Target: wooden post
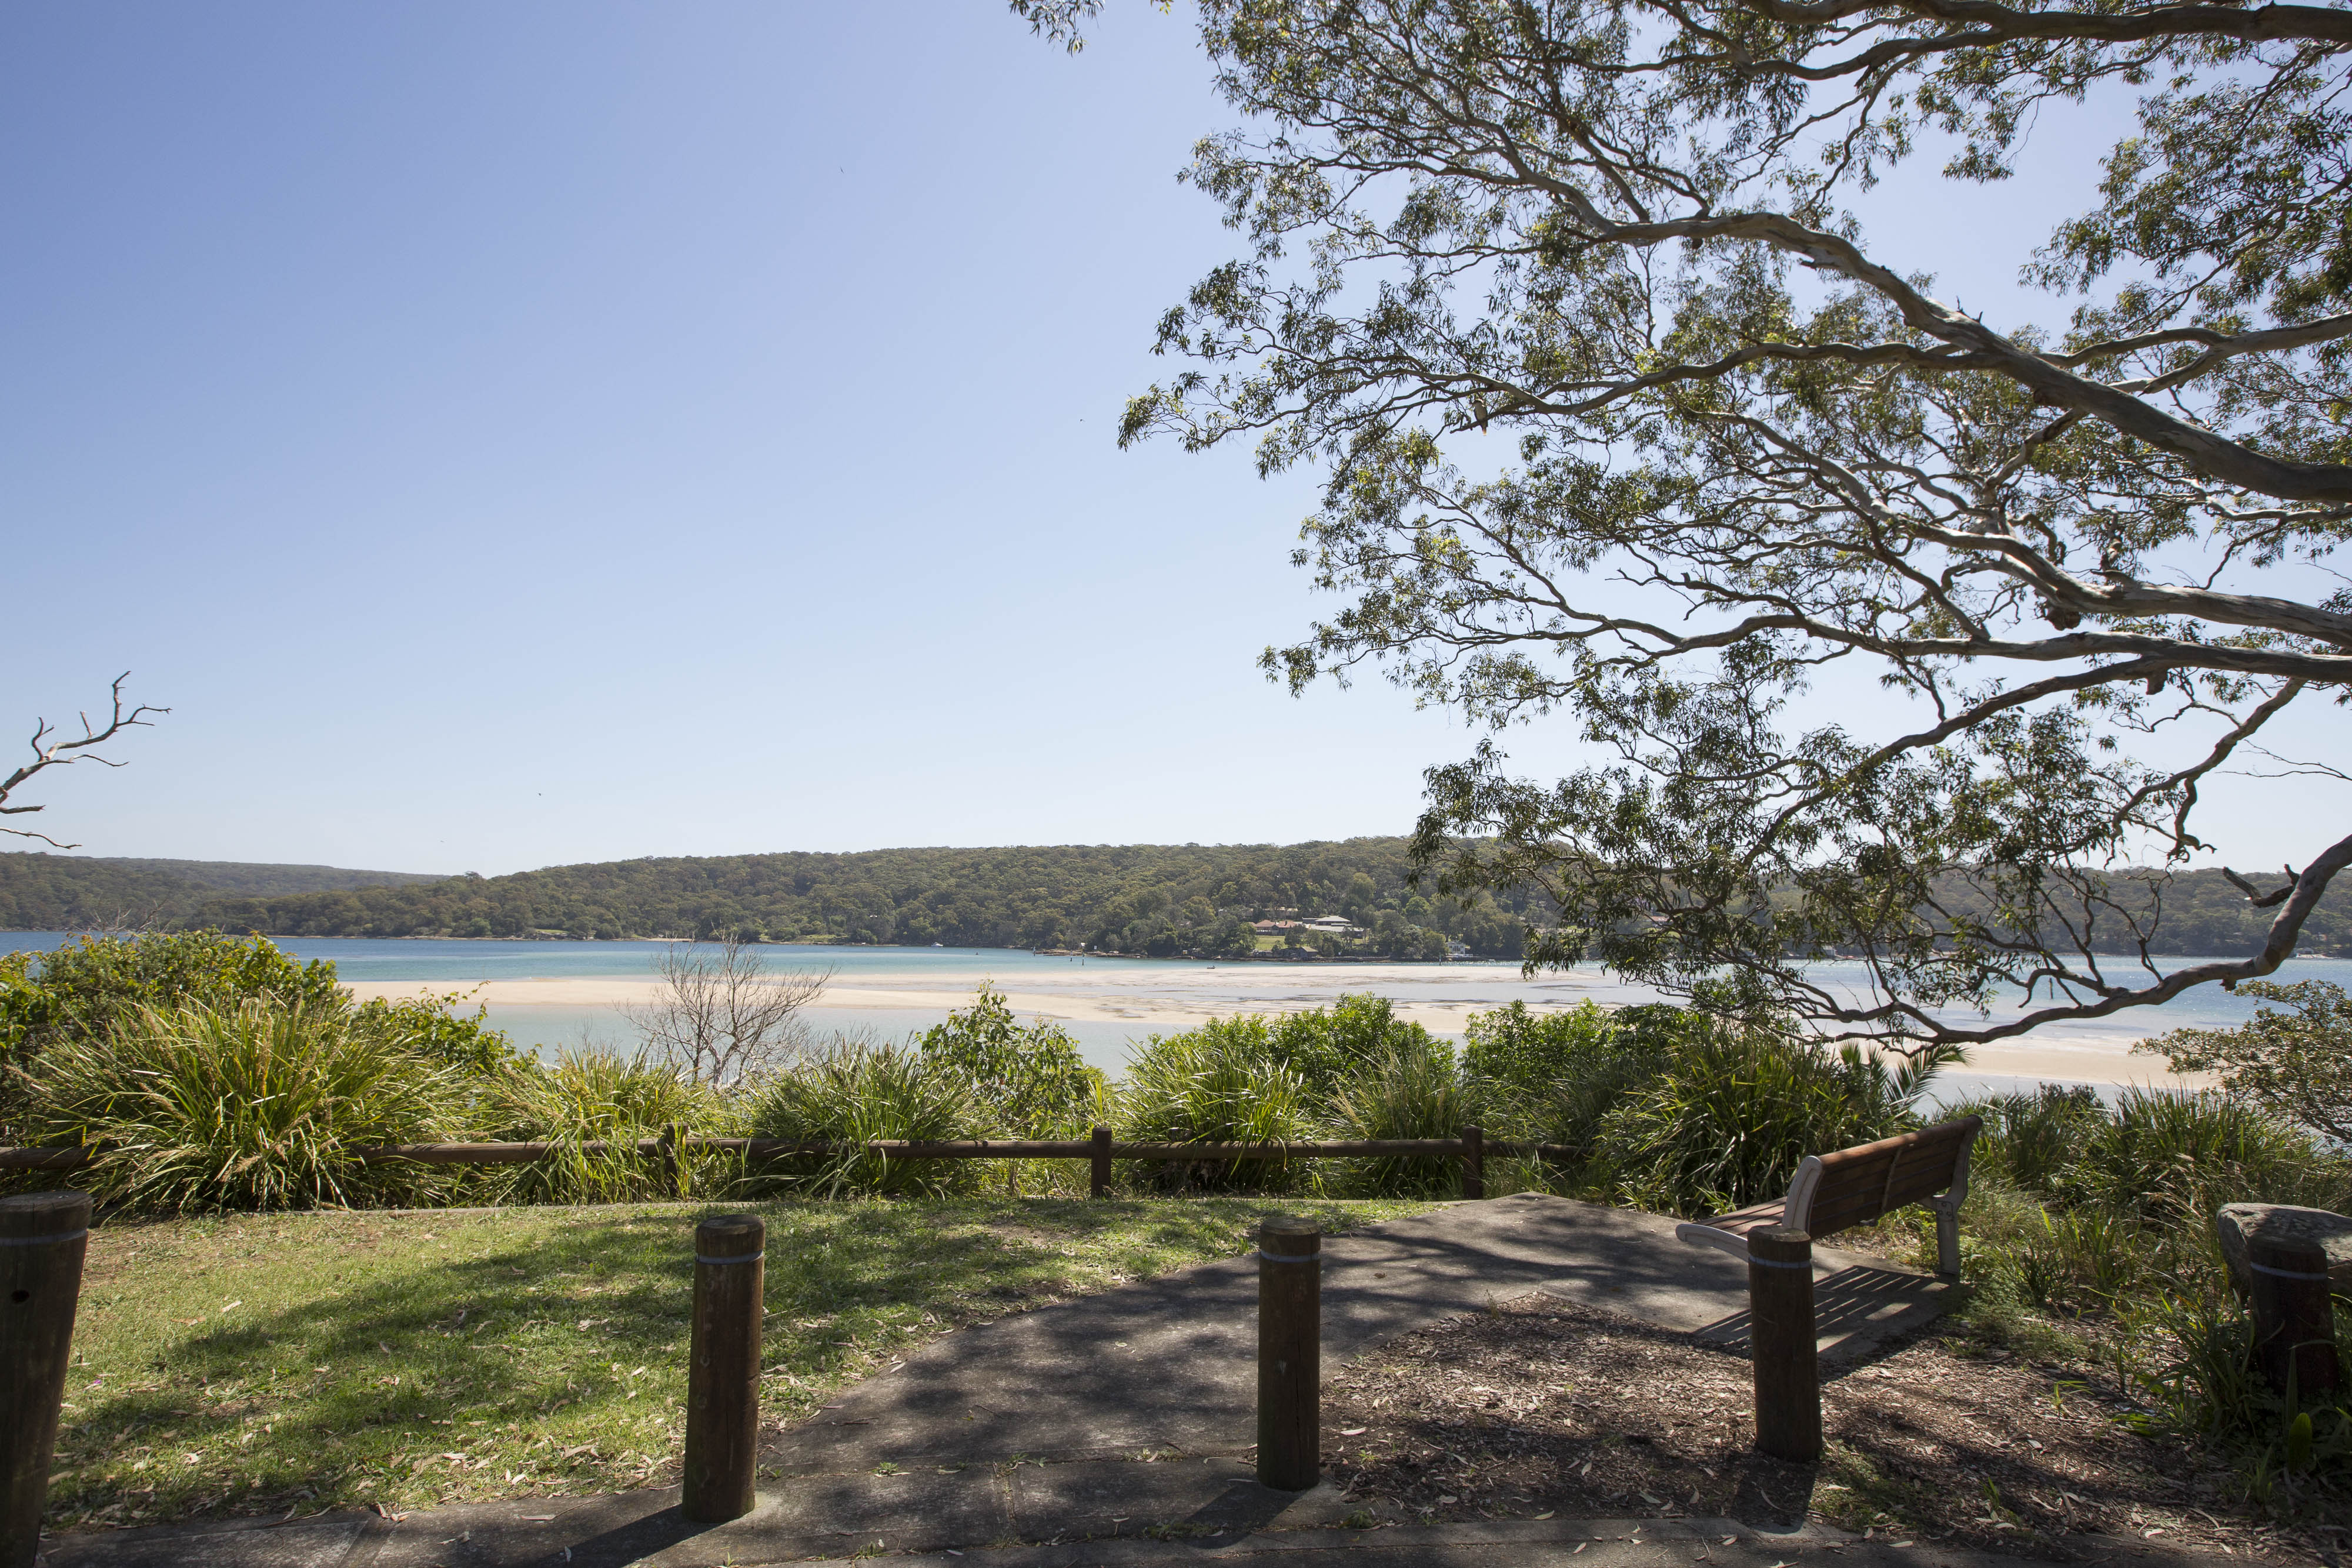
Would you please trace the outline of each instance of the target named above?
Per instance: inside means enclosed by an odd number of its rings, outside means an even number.
[[[2252,1310],[2258,1354],[2265,1377],[2273,1390],[2284,1395],[2292,1379],[2297,1404],[2308,1409],[2338,1386],[2339,1368],[2333,1333],[2331,1292],[2325,1249],[2317,1239],[2257,1232],[2246,1237]]]
[[[677,1145],[678,1138],[678,1125],[673,1122],[665,1124],[659,1138],[659,1157],[665,1190],[674,1197],[683,1197],[683,1185],[680,1178],[680,1163]]]
[[[1748,1233],[1750,1331],[1758,1448],[1765,1454],[1797,1462],[1812,1462],[1822,1455],[1822,1435],[1817,1360],[1814,1289],[1809,1233],[1797,1229],[1764,1228]]]
[[[688,1392],[684,1449],[683,1516],[695,1522],[720,1522],[740,1517],[752,1510],[758,1439],[758,1386],[762,1343],[764,1222],[755,1216],[731,1215],[705,1219],[697,1226]]]
[[[1260,1483],[1276,1490],[1300,1491],[1314,1488],[1319,1479],[1320,1231],[1311,1218],[1270,1218],[1259,1227],[1259,1309],[1257,1411],[1257,1471]]]
[[[1090,1174],[1090,1196],[1098,1198],[1108,1196],[1111,1175],[1111,1158],[1112,1134],[1109,1127],[1097,1125],[1092,1128],[1090,1139],[1091,1169]]]
[[[1463,1155],[1462,1195],[1465,1199],[1481,1199],[1485,1198],[1483,1130],[1475,1124],[1462,1129]]]
[[[88,1194],[54,1190],[0,1198],[0,1568],[29,1568],[35,1563],[67,1373],[91,1207]]]

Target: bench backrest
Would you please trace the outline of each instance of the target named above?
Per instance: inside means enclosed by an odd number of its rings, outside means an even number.
[[[1803,1160],[1791,1182],[1785,1223],[1819,1238],[1874,1220],[1886,1213],[1949,1192],[1954,1203],[1965,1196],[1969,1154],[1983,1124],[1975,1115]]]

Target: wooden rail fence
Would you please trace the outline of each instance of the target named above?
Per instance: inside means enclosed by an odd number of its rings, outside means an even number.
[[[1226,1163],[1245,1160],[1277,1162],[1308,1159],[1447,1157],[1462,1161],[1465,1197],[1484,1197],[1484,1166],[1486,1157],[1569,1158],[1574,1152],[1563,1145],[1486,1139],[1475,1125],[1456,1138],[1303,1141],[1286,1143],[1124,1143],[1114,1140],[1108,1128],[1097,1127],[1089,1139],[830,1142],[686,1135],[616,1143],[599,1140],[572,1144],[543,1142],[411,1144],[356,1149],[352,1156],[362,1165],[406,1163],[436,1166],[489,1166],[530,1163],[577,1153],[597,1157],[622,1152],[667,1161],[693,1153],[730,1152],[754,1162],[801,1156],[875,1157],[887,1160],[1066,1159],[1089,1161],[1095,1197],[1108,1193],[1112,1161]],[[89,1146],[0,1148],[0,1169],[69,1171],[89,1166],[100,1151]]]

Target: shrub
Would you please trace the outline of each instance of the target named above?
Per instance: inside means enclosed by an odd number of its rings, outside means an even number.
[[[1395,1019],[1390,1000],[1369,994],[1348,994],[1328,1007],[1280,1015],[1269,1021],[1262,1018],[1235,1019],[1204,1028],[1263,1031],[1270,1059],[1292,1070],[1318,1106],[1327,1103],[1345,1077],[1372,1063],[1411,1054],[1452,1061],[1453,1048],[1431,1035],[1424,1026]]]
[[[2074,1159],[2052,1181],[2053,1195],[2071,1205],[2104,1205],[2133,1212],[2158,1226],[2209,1228],[2213,1209],[2233,1200],[2338,1207],[2346,1195],[2342,1166],[2324,1155],[2305,1134],[2252,1104],[2212,1092],[2129,1090],[2120,1095],[2108,1113],[2091,1122]]]
[[[297,964],[264,938],[237,939],[205,930],[127,936],[84,936],[46,954],[16,953],[0,959],[0,1047],[7,1065],[23,1070],[43,1051],[66,1040],[99,1038],[142,1009],[168,1009],[192,1004],[227,1008],[253,997],[323,1010],[343,1006],[331,963]],[[29,1080],[19,1071],[0,1079],[0,1114],[9,1139],[31,1136],[26,1124]]]
[[[1452,1060],[1408,1049],[1390,1052],[1345,1077],[1333,1097],[1334,1131],[1344,1139],[1452,1138],[1480,1120],[1477,1098],[1460,1067]],[[1364,1195],[1427,1196],[1458,1191],[1461,1162],[1450,1156],[1403,1156],[1349,1160],[1343,1163],[1341,1181],[1349,1191]]]
[[[373,998],[354,1009],[354,1027],[400,1040],[418,1053],[469,1077],[484,1078],[500,1074],[529,1060],[517,1052],[504,1032],[488,1027],[485,1009],[478,1006],[471,1015],[459,1015],[454,1009],[465,999],[465,993],[450,993],[437,997],[421,997],[395,1002]]]
[[[640,1153],[635,1145],[674,1124],[683,1133],[709,1132],[719,1125],[723,1106],[717,1093],[642,1054],[633,1056],[591,1048],[563,1051],[548,1066],[525,1059],[512,1060],[482,1084],[470,1121],[484,1142],[546,1142],[557,1145],[550,1158],[527,1165],[484,1168],[476,1180],[476,1189],[490,1201],[571,1203],[681,1196],[667,1184],[659,1156]],[[715,1163],[707,1157],[681,1167],[686,1174]]]
[[[1932,1055],[1894,1069],[1850,1046],[1838,1052],[1758,1030],[1718,1023],[1682,1048],[1657,1077],[1625,1092],[1594,1134],[1595,1156],[1624,1199],[1639,1206],[1685,1215],[1727,1210],[1781,1194],[1803,1157],[1886,1136],[1914,1124],[1913,1106],[1941,1061]]]
[[[1059,1025],[1041,1018],[1024,1028],[1016,1020],[1002,994],[984,982],[972,1004],[923,1035],[920,1049],[927,1058],[965,1076],[985,1114],[991,1134],[1026,1139],[1085,1137],[1104,1106],[1108,1090],[1101,1073],[1082,1062],[1075,1039]]]
[[[745,1113],[752,1136],[807,1142],[947,1141],[979,1136],[988,1115],[961,1071],[915,1048],[838,1037],[835,1041],[760,1084],[751,1094]],[[978,1184],[977,1161],[906,1159],[860,1154],[801,1156],[762,1163],[746,1181],[754,1190],[778,1187],[836,1196],[849,1192],[927,1197],[970,1190]]]
[[[353,1152],[368,1145],[431,1140],[441,1132],[440,1110],[454,1099],[454,1074],[385,1031],[356,1029],[346,1009],[316,1001],[249,998],[232,1005],[142,1009],[101,1035],[75,1033],[42,1053],[29,1115],[45,1141],[97,1145],[98,1158],[75,1178],[103,1201],[149,1212],[344,1206],[431,1189],[444,1179],[420,1167],[361,1166]]]
[[[1276,1057],[1264,1021],[1254,1018],[1223,1020],[1171,1037],[1150,1036],[1133,1061],[1118,1103],[1121,1141],[1150,1143],[1289,1143],[1313,1137],[1312,1092],[1296,1067]],[[1295,1185],[1302,1173],[1299,1162],[1250,1160],[1143,1163],[1144,1178],[1154,1185],[1176,1186],[1237,1186],[1270,1189]]]
[[[1532,1014],[1522,1002],[1469,1017],[1464,1062],[1471,1080],[1479,1085],[1498,1132],[1511,1137],[1559,1145],[1570,1151],[1566,1162],[1574,1176],[1591,1164],[1601,1125],[1626,1093],[1660,1077],[1681,1044],[1706,1032],[1704,1016],[1664,1004],[1605,1012],[1589,1001],[1563,1013]]]
[[[1959,1103],[1948,1108],[1948,1120],[1977,1113],[1985,1123],[1971,1155],[1971,1171],[2004,1178],[2020,1187],[2046,1194],[2076,1155],[2091,1127],[2107,1115],[2094,1088],[2044,1083],[2034,1093],[2013,1093]]]
[[[2333,983],[2315,980],[2284,986],[2258,980],[2240,987],[2240,994],[2261,1001],[2284,1003],[2292,1011],[2259,1006],[2252,1021],[2233,1029],[2178,1030],[2137,1045],[2134,1050],[2165,1054],[2175,1071],[2218,1071],[2225,1092],[2245,1098],[2274,1115],[2313,1130],[2339,1145],[2352,1145],[2352,998]]]

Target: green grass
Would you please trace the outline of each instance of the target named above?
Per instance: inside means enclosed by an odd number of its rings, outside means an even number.
[[[50,1502],[53,1525],[125,1524],[204,1513],[282,1512],[379,1502],[394,1511],[462,1500],[616,1490],[670,1479],[681,1438],[692,1225],[712,1207],[622,1207],[467,1212],[238,1215],[109,1227],[93,1233]],[[784,1202],[746,1206],[769,1220],[764,1413],[788,1422],[805,1416],[834,1390],[950,1328],[1246,1249],[1246,1229],[1268,1210],[1316,1213],[1330,1229],[1421,1211],[1425,1204],[1213,1198],[1180,1202],[971,1198],[927,1202]]]

